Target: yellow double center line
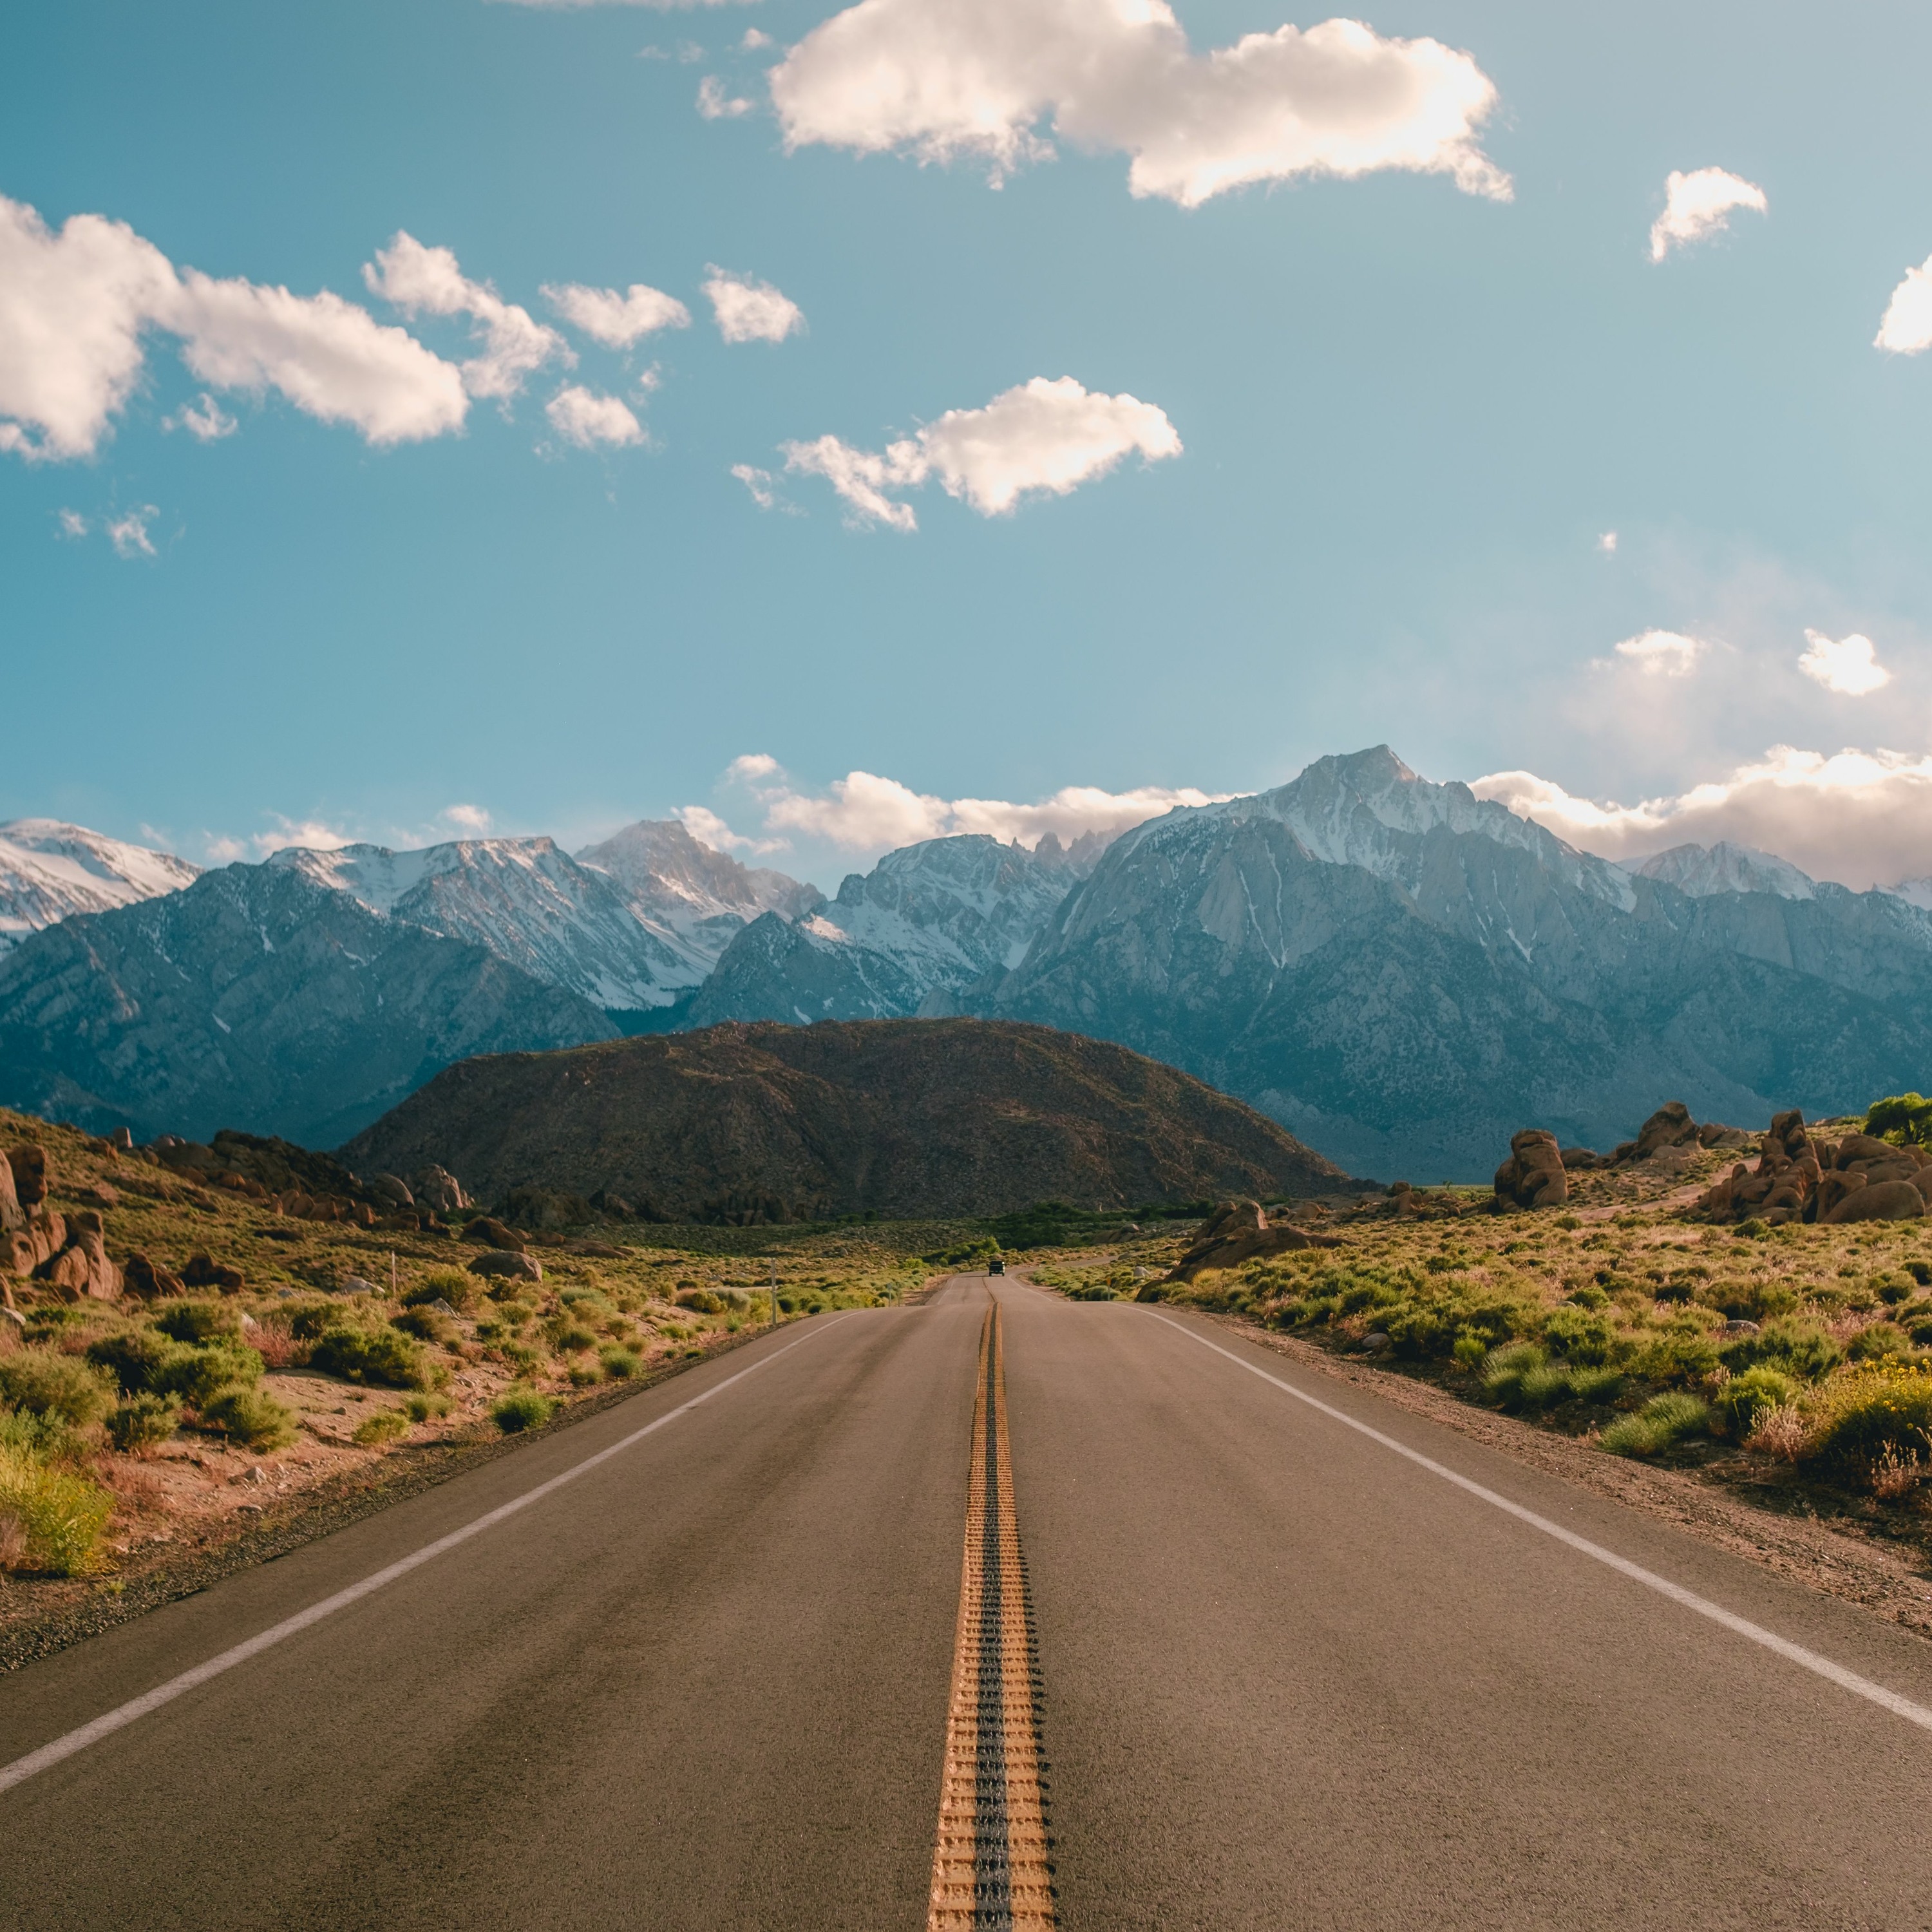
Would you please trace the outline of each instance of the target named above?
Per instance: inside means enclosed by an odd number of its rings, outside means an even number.
[[[1004,1389],[1001,1314],[996,1300],[989,1306],[980,1334],[961,1595],[928,1932],[964,1932],[964,1928],[1050,1928],[1055,1925],[1040,1730],[1038,1661],[1013,1499]]]

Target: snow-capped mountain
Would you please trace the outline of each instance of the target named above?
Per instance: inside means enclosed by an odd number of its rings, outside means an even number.
[[[112,839],[79,826],[53,820],[30,818],[0,824],[0,952],[35,932],[77,913],[100,911],[181,890],[194,881],[200,868],[170,854]]]
[[[666,986],[695,986],[706,976],[736,934],[748,922],[770,911],[790,920],[812,912],[825,902],[819,890],[772,869],[751,868],[694,838],[680,820],[638,821],[574,855],[580,863],[609,876],[624,896],[637,919],[685,963],[686,977],[663,981]]]
[[[1078,874],[1056,841],[1045,857],[982,835],[963,835],[920,842],[886,854],[868,874],[848,874],[835,899],[801,919],[762,918],[734,939],[693,1004],[689,1024],[702,1026],[722,1019],[885,1018],[952,1010],[950,998],[988,974],[1016,967]]]
[[[1807,900],[1816,897],[1816,883],[1793,865],[1770,854],[1726,841],[1707,847],[1685,844],[1662,851],[1628,868],[1638,876],[1660,880],[1694,898],[1723,892],[1767,892],[1786,899]],[[1900,896],[1911,898],[1902,886],[1895,890]]]
[[[332,850],[292,848],[274,854],[269,864],[298,871],[316,883],[346,892],[373,912],[477,944],[537,979],[567,989],[606,1010],[638,1011],[668,1005],[690,979],[685,958],[644,926],[610,878],[570,858],[548,837],[460,841],[416,850],[395,851],[374,844],[355,844]]]

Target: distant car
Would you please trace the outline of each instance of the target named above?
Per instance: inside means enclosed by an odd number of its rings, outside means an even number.
[[[1003,1257],[996,1256],[991,1258],[988,1264],[988,1274],[993,1275],[1004,1275],[1005,1270]]]

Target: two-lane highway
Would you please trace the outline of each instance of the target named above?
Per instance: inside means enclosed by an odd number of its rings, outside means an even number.
[[[1900,1927],[1932,1924],[1932,1654],[1917,1640],[1164,1308],[1079,1304],[971,1276],[919,1306],[828,1316],[790,1328],[314,1545],[0,1682],[0,1765],[46,1761],[0,1794],[0,1922],[37,1927],[920,1928],[929,1920],[938,1844],[953,1924],[971,1894],[986,1924],[1015,1923],[1010,1898],[960,1834],[1036,1844],[1028,1750],[1044,1749],[1058,1923],[1066,1928]],[[569,1480],[76,1750],[59,1741],[566,1475]]]

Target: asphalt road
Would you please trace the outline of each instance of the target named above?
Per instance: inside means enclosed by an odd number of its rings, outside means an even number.
[[[434,1541],[668,1415],[662,1426],[524,1509],[0,1793],[0,1924],[34,1928],[916,1928],[925,1925],[958,1613],[976,1348],[989,1283],[964,1276],[922,1307],[818,1317],[333,1536],[0,1682],[0,1764],[9,1763]],[[1932,1732],[1526,1522],[1200,1345],[1204,1338],[1560,1527],[1903,1696],[1932,1707],[1932,1652],[1919,1641],[1190,1319],[1136,1305],[1068,1304],[1012,1282],[1000,1286],[1014,1501],[1036,1623],[1060,1924],[1070,1928],[1900,1928],[1932,1925]]]

